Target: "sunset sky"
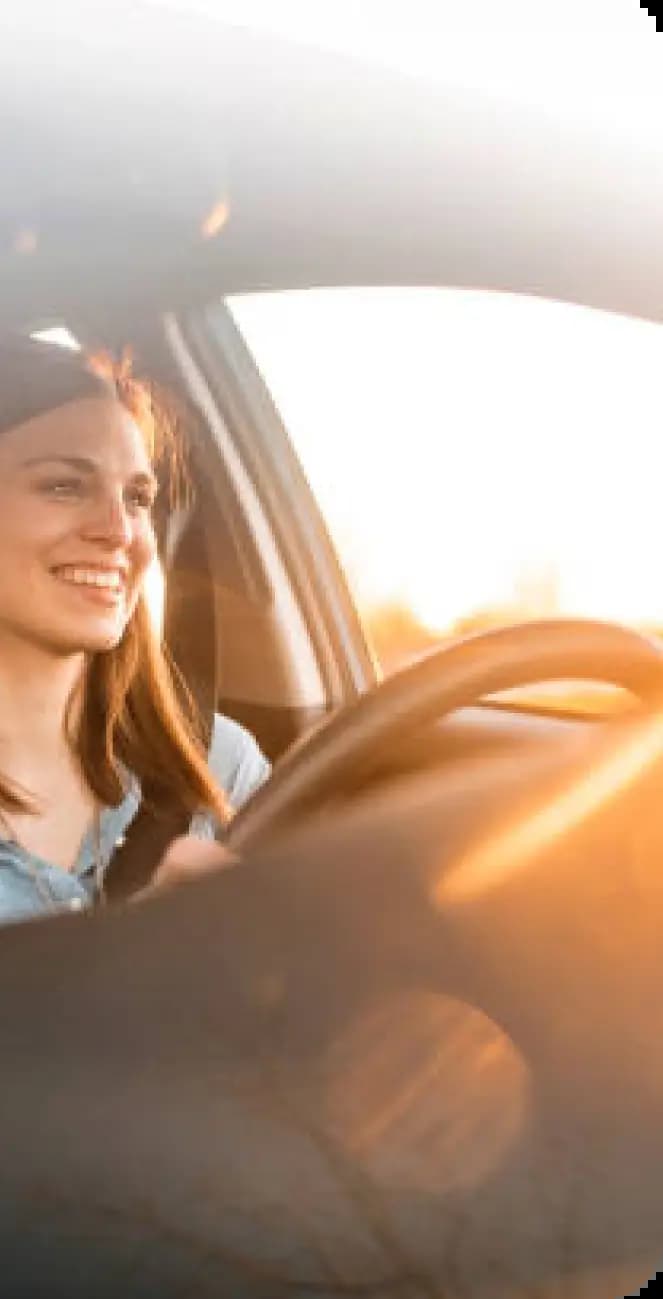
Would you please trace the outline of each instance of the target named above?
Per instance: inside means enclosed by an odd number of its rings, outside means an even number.
[[[584,308],[500,294],[452,290],[316,290],[252,297],[234,301],[234,310],[286,422],[365,610],[390,601],[405,604],[429,626],[444,631],[458,618],[487,606],[545,602],[540,611],[663,623],[663,327]]]

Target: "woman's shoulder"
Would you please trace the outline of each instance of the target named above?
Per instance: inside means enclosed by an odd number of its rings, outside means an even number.
[[[227,794],[232,806],[237,810],[268,777],[272,768],[251,733],[234,720],[217,712],[214,719],[208,757],[209,766],[218,782]]]

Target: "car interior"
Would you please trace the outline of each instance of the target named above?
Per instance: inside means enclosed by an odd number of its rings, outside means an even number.
[[[253,1299],[368,1294],[391,1299],[597,1299],[645,1286],[661,1255],[660,888],[650,869],[646,894],[635,886],[659,855],[662,649],[658,640],[593,619],[541,620],[453,642],[383,679],[329,531],[284,423],[226,302],[233,294],[318,286],[457,284],[558,299],[655,320],[661,317],[660,168],[625,144],[460,93],[430,93],[341,57],[321,55],[168,15],[155,53],[152,5],[96,28],[81,54],[79,19],[64,7],[55,20],[61,59],[17,21],[0,42],[3,184],[0,206],[0,322],[24,333],[65,327],[83,347],[131,348],[137,363],[186,407],[194,494],[158,517],[165,639],[204,716],[217,708],[248,727],[275,765],[272,777],[236,817],[228,837],[243,866],[139,906],[9,928],[0,934],[0,978],[15,991],[0,1013],[3,1047],[0,1226],[7,1294]],[[632,694],[632,708],[614,721],[516,706],[501,694],[517,685],[570,678],[606,682]],[[204,222],[227,203],[211,237]]]
[[[193,310],[182,324],[173,316],[146,322],[138,335],[134,316],[132,342],[139,362],[184,404],[189,415],[191,496],[173,515],[165,508],[159,527],[164,589],[164,636],[171,652],[204,717],[217,709],[249,728],[273,763],[295,746],[298,752],[290,759],[310,766],[315,743],[303,747],[303,738],[378,682],[380,673],[367,643],[322,518],[277,413],[227,310],[223,312],[225,355],[220,350],[217,330],[204,329],[208,312]],[[308,808],[322,814],[330,803],[353,799],[376,786],[443,765],[496,755],[522,754],[596,728],[596,719],[511,708],[497,697],[478,706],[482,697],[549,676],[584,674],[646,694],[648,658],[652,659],[654,684],[659,670],[658,651],[632,634],[605,631],[553,625],[540,630],[538,656],[528,649],[523,662],[510,666],[509,655],[516,652],[516,632],[493,633],[496,677],[447,706],[434,700],[400,718],[392,740],[372,739],[356,763],[348,751],[338,762],[334,781],[307,800]],[[267,407],[263,423],[249,422],[256,397]],[[112,330],[119,340],[127,336],[129,325],[116,320]],[[561,666],[553,661],[552,638],[560,639]],[[309,557],[319,552],[319,586]],[[447,685],[458,689],[449,655]],[[486,642],[484,671],[490,672],[490,637]],[[73,334],[82,344],[86,334],[77,321]],[[327,617],[325,595],[337,605]],[[435,666],[428,674],[437,681],[441,670]],[[641,680],[633,664],[642,657]],[[348,664],[347,642],[356,650]],[[215,327],[223,308],[214,306]],[[295,499],[300,519],[291,518]]]

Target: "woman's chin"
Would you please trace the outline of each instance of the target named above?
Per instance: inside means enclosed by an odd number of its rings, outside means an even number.
[[[122,639],[127,623],[127,619],[108,618],[91,621],[86,620],[85,624],[71,625],[52,630],[51,635],[46,637],[55,653],[68,655],[82,653],[91,654],[109,651],[115,648]]]

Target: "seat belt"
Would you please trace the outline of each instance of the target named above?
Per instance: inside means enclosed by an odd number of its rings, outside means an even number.
[[[164,853],[174,838],[187,832],[192,817],[189,809],[175,806],[171,793],[167,798],[147,789],[137,813],[127,830],[122,842],[115,848],[104,877],[104,895],[108,901],[115,902],[125,900],[148,885]]]
[[[148,885],[164,853],[173,839],[188,832],[192,816],[191,810],[179,803],[171,790],[164,790],[163,786],[153,786],[145,778],[142,783],[142,798],[140,806],[125,835],[113,852],[104,876],[104,895],[108,901],[122,901]],[[211,737],[215,711],[208,696],[201,699],[202,691],[198,691],[197,706],[207,744]]]

